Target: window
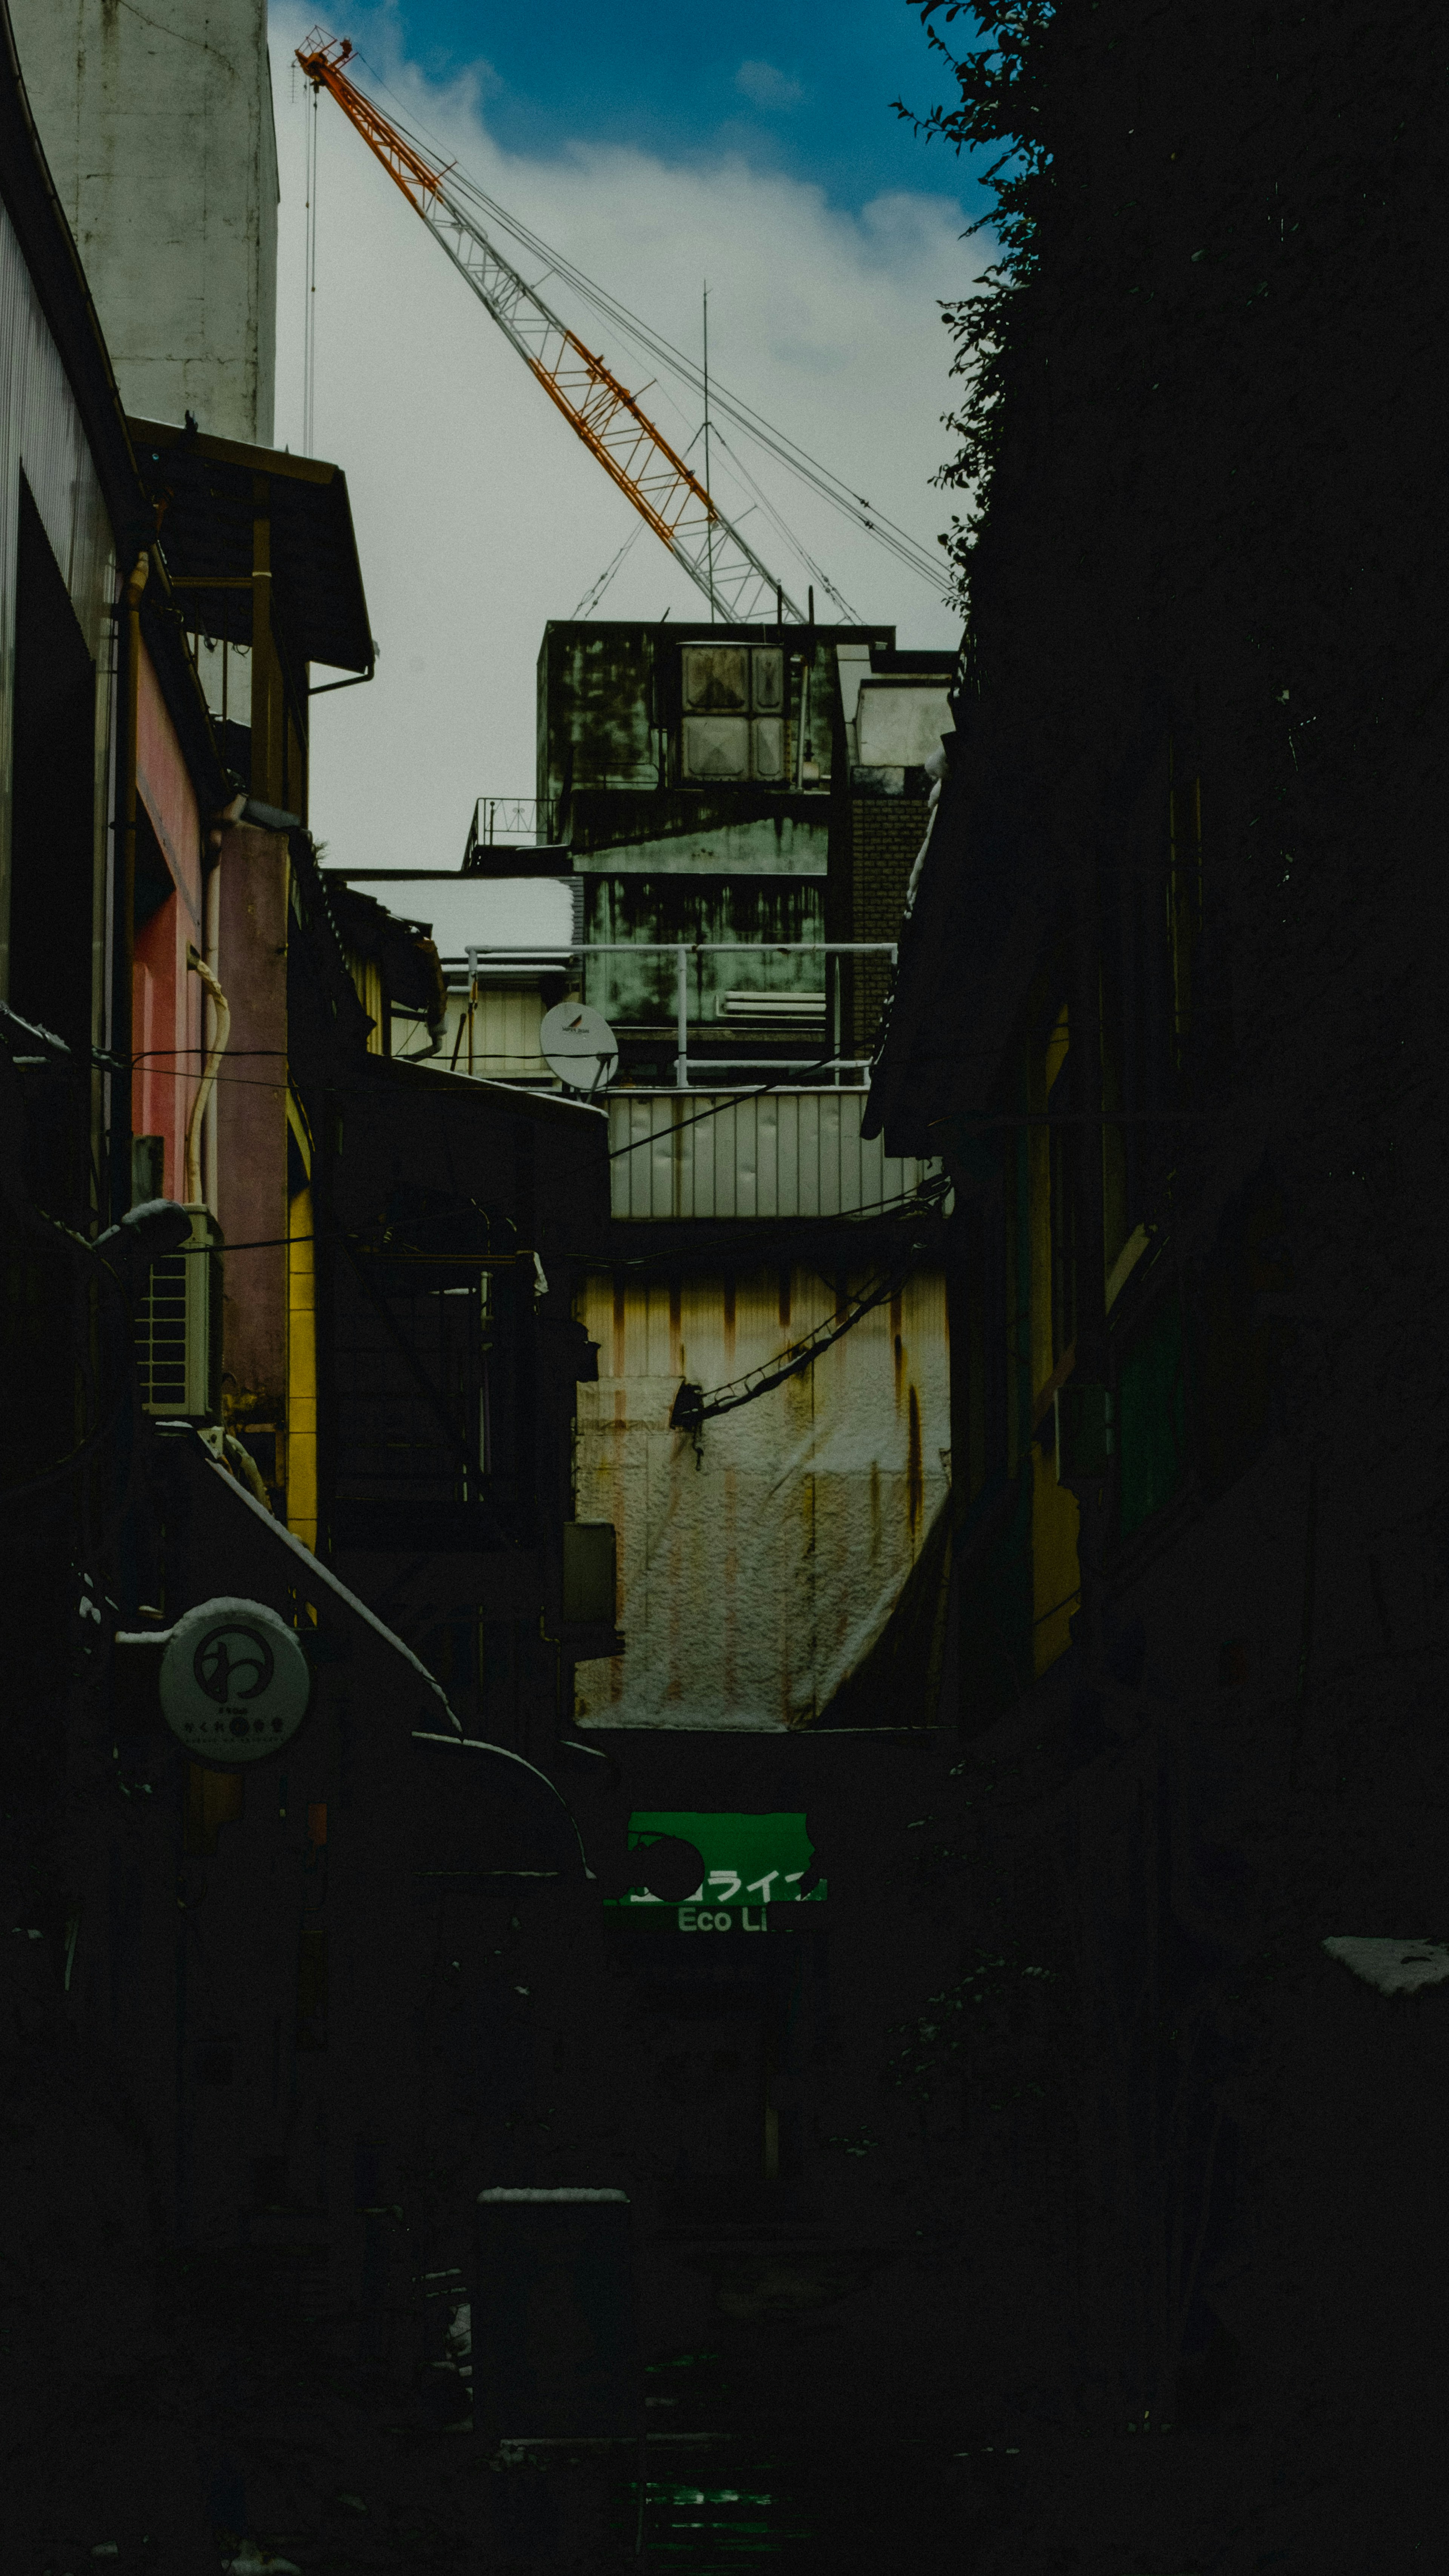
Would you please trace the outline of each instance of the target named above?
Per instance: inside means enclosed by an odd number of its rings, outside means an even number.
[[[681,776],[688,781],[744,784],[752,780],[781,780],[785,777],[784,656],[778,648],[752,648],[742,645],[686,645],[681,652]]]

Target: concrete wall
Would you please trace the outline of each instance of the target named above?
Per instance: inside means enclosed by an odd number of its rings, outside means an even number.
[[[105,921],[103,814],[114,628],[107,612],[117,581],[112,534],[81,419],[9,218],[0,208],[0,376],[8,396],[0,414],[0,998],[9,992],[9,889],[16,564],[20,477],[24,472],[86,642],[98,668],[96,807],[97,826],[92,933],[93,1037],[103,1037]]]
[[[12,0],[11,13],[22,70],[51,171],[84,264],[127,409],[142,417],[180,423],[189,409],[207,433],[270,445],[274,413],[277,171],[266,35],[266,0],[149,0],[145,14],[110,0]]]

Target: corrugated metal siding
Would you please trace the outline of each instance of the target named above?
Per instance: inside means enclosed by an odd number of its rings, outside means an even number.
[[[9,216],[0,206],[0,880],[7,897],[0,905],[0,989],[8,978],[8,898],[11,754],[19,475],[22,467],[103,685],[112,672],[113,638],[107,607],[115,592],[114,552],[109,521],[70,387],[40,307]],[[102,937],[101,894],[102,823],[107,730],[104,720],[97,723],[97,944]],[[100,977],[96,983],[96,1014],[100,1014]]]
[[[474,1006],[471,1041],[465,1025],[455,1068],[489,1080],[537,1079],[549,1084],[549,1067],[539,1050],[538,1037],[544,1007],[538,986],[521,985],[514,987],[483,987]],[[466,1023],[469,1007],[466,994],[450,994],[446,1039],[447,1060],[451,1066],[460,1019]]]
[[[610,1099],[613,1215],[642,1219],[817,1217],[847,1214],[904,1197],[940,1168],[937,1163],[886,1156],[881,1139],[863,1141],[860,1130],[867,1094],[835,1089],[735,1095],[702,1093],[617,1093]]]
[[[771,1358],[835,1311],[837,1289],[806,1269],[648,1284],[592,1276],[577,1309],[600,1353],[599,1383],[578,1388],[577,1517],[613,1523],[618,1533],[619,1623],[628,1644],[623,1656],[578,1667],[577,1715],[582,1724],[765,1731],[809,1726],[879,1634],[919,1553],[948,1483],[949,1408],[946,1303],[943,1277],[923,1271],[834,1345],[804,1376],[705,1426],[699,1447],[666,1425],[682,1378],[711,1389]]]

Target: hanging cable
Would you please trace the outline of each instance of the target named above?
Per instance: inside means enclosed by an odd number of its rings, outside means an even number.
[[[952,607],[958,606],[948,570],[939,555],[909,533],[745,401],[728,390],[710,370],[707,391],[713,437],[721,417],[921,579]],[[543,266],[531,292],[551,277],[560,280],[656,366],[675,378],[697,403],[706,399],[706,370],[506,210],[462,170],[424,125],[414,133],[401,117],[394,119],[398,133],[419,147],[426,146],[445,158],[448,194],[468,201]],[[388,82],[355,47],[349,60],[366,68],[372,79],[393,98]],[[809,562],[796,537],[778,520],[792,548]],[[840,595],[816,572],[833,598]]]
[[[572,614],[575,621],[584,619],[592,615],[637,539],[644,524],[643,520],[638,519],[607,567],[580,601]]]
[[[678,1388],[668,1426],[697,1437],[704,1423],[763,1396],[807,1369],[868,1314],[893,1295],[922,1260],[939,1251],[944,1202],[952,1188],[948,1175],[927,1183],[915,1196],[911,1212],[918,1220],[908,1246],[887,1268],[870,1276],[844,1305],[800,1341],[753,1370],[708,1394],[687,1380]]]

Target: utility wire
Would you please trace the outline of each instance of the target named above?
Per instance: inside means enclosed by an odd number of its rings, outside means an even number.
[[[944,1177],[916,1194],[916,1212],[931,1225],[913,1242],[904,1258],[870,1278],[835,1314],[777,1357],[706,1395],[699,1387],[685,1380],[676,1395],[668,1426],[697,1436],[706,1420],[717,1418],[772,1391],[809,1367],[868,1314],[894,1294],[917,1264],[935,1248],[934,1237],[942,1219],[941,1203],[951,1185]]]
[[[575,621],[588,618],[597,607],[645,525],[643,518],[636,518],[635,523],[609,564],[572,612]]]

